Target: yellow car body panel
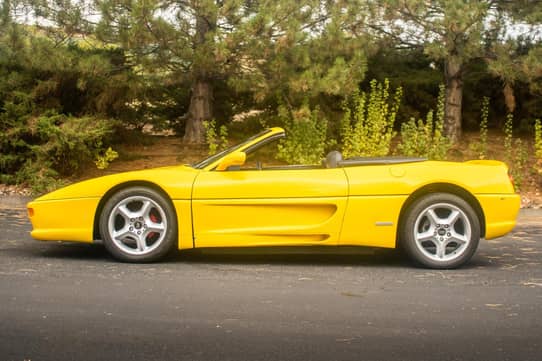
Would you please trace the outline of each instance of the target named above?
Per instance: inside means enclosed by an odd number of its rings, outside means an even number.
[[[508,180],[507,169],[504,163],[491,161],[473,163],[469,162],[458,163],[454,162],[424,161],[393,165],[364,166],[344,168],[348,178],[350,196],[371,195],[407,195],[426,185],[435,184],[451,184],[459,187],[473,194],[515,194],[513,186]]]
[[[261,170],[213,172],[201,172],[195,180],[193,195],[194,232],[196,247],[245,246],[276,245],[299,245],[303,244],[336,245],[345,209],[348,187],[343,169]]]
[[[29,203],[28,207],[33,210],[33,214],[30,218],[33,226],[32,237],[39,240],[75,240],[89,243],[93,242],[93,228],[95,212],[100,200],[100,197],[88,197],[90,198],[57,199],[36,201]]]
[[[228,199],[293,198],[341,197],[346,197],[348,193],[348,183],[343,169],[306,169],[300,170],[296,169],[288,170],[281,169],[277,170],[255,170],[225,171],[221,172],[217,171],[201,172],[197,177],[194,184],[193,200],[208,199]]]
[[[73,184],[50,193],[36,199],[38,201],[68,199],[74,199],[84,197],[101,197],[111,189],[120,184],[131,182],[144,182],[156,185],[162,188],[171,199],[191,199],[192,184],[198,171],[188,166],[181,165],[121,173],[97,178]]]
[[[513,194],[478,194],[477,198],[483,210],[486,226],[485,239],[493,239],[504,235],[510,232],[515,226],[518,213],[520,206],[520,196]]]
[[[341,198],[322,198],[244,199],[222,200],[193,200],[195,243],[196,247],[225,247],[284,246],[317,245],[337,245],[341,225],[346,206],[346,197]]]
[[[28,208],[32,210],[30,219],[33,227],[32,237],[39,240],[56,240],[93,242],[95,233],[95,225],[99,203],[107,193],[117,187],[128,184],[143,184],[152,185],[160,189],[167,194],[174,204],[179,218],[179,248],[192,248],[193,244],[192,240],[190,203],[193,182],[198,172],[192,168],[184,166],[174,166],[140,171],[121,173],[80,182],[60,189],[38,198],[28,204]]]
[[[194,246],[192,231],[192,221],[191,200],[173,200],[174,207],[176,211],[177,215],[178,233],[178,249],[180,250],[193,248]]]
[[[394,248],[396,244],[396,235],[401,208],[408,196],[395,196],[381,195],[379,196],[353,196],[349,197],[340,238],[340,245],[368,246],[388,248]]]
[[[491,239],[505,235],[513,229],[520,206],[520,196],[514,192],[512,182],[506,182],[508,169],[504,163],[491,160],[475,160],[461,163],[432,161],[416,162],[394,165],[363,166],[344,168],[349,182],[349,203],[341,237],[341,244],[348,244],[370,246],[395,247],[401,211],[404,203],[410,195],[420,189],[434,185],[451,185],[462,189],[473,195],[479,203],[482,210],[486,232],[484,238]],[[356,236],[356,225],[363,221],[364,237]],[[365,213],[365,218],[358,216]]]
[[[395,248],[402,214],[412,198],[426,189],[428,193],[453,187],[470,196],[479,207],[480,221],[485,227],[485,239],[503,236],[514,227],[519,207],[519,198],[508,178],[506,164],[497,161],[441,162],[408,160],[403,162],[369,161],[348,160],[337,168],[315,167],[286,167],[278,169],[244,170],[238,168],[252,148],[284,134],[282,128],[272,128],[227,151],[192,167],[176,166],[116,174],[74,184],[43,196],[28,204],[30,218],[33,226],[32,236],[37,239],[92,242],[98,233],[96,227],[101,207],[110,195],[128,185],[145,185],[161,191],[169,198],[176,212],[178,241],[178,248],[256,246],[347,245]]]

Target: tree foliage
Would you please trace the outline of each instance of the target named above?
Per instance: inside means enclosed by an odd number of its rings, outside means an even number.
[[[96,29],[99,39],[119,44],[130,56],[132,61],[145,71],[176,80],[179,86],[189,87],[191,95],[187,112],[180,120],[186,123],[185,140],[192,142],[203,142],[203,122],[215,118],[216,84],[222,81],[236,94],[251,93],[253,106],[287,101],[291,106],[300,106],[307,97],[314,97],[320,94],[345,95],[355,90],[366,69],[365,38],[352,36],[347,27],[355,9],[349,2],[333,3],[321,0],[283,1],[265,1],[261,2],[233,0],[207,1],[192,0],[183,2],[130,0],[101,0],[97,2],[102,18]]]
[[[3,181],[23,181],[33,174],[73,173],[82,161],[106,165],[114,151],[107,153],[109,139],[117,129],[143,129],[145,124],[175,129],[190,142],[205,142],[204,121],[215,121],[215,129],[225,129],[235,114],[258,109],[266,119],[280,120],[305,145],[299,155],[312,148],[315,157],[303,155],[303,161],[314,162],[324,154],[328,137],[340,140],[347,156],[386,154],[392,134],[406,122],[412,131],[434,137],[436,127],[455,140],[463,128],[477,129],[481,118],[485,127],[501,129],[509,112],[515,132],[532,130],[533,119],[542,117],[542,51],[541,40],[542,4],[533,1],[371,0],[328,1],[324,0],[276,1],[226,0],[189,0],[177,2],[162,0],[3,0],[0,4],[0,167]],[[444,117],[427,118],[443,80],[446,88]],[[389,98],[391,88],[404,89],[400,109]],[[490,99],[485,115],[479,110],[482,97]],[[283,142],[284,157],[297,146]],[[96,138],[90,126],[94,121],[102,131]],[[38,157],[37,144],[51,150]],[[28,158],[34,166],[49,165],[43,171],[27,166]],[[57,151],[68,157],[65,161],[55,162]],[[79,147],[86,160],[78,159],[75,149]],[[413,127],[410,118],[420,119]]]
[[[100,155],[112,134],[116,123],[108,119],[124,113],[127,96],[122,86],[126,86],[125,74],[116,70],[117,53],[108,49],[90,50],[73,43],[58,46],[36,28],[22,25],[4,19],[4,26],[0,32],[0,182],[22,182],[39,183],[38,188],[43,188],[49,178],[58,173],[65,176],[75,173],[83,163],[91,161]]]
[[[538,17],[531,15],[540,13],[541,5],[537,2],[521,2],[533,12],[520,11],[518,6],[509,4],[515,2],[493,0],[475,1],[442,0],[438,1],[400,0],[388,0],[386,1],[368,1],[370,11],[373,13],[371,27],[380,35],[391,39],[399,47],[422,48],[425,53],[433,59],[443,64],[443,71],[446,88],[446,104],[444,126],[445,134],[454,142],[461,136],[462,124],[463,78],[471,63],[480,58],[487,60],[492,67],[495,74],[509,84],[510,79],[516,79],[519,66],[510,66],[516,62],[521,63],[528,59],[533,60],[532,56],[522,60],[518,55],[506,50],[510,32],[510,28],[523,21],[537,21]],[[531,39],[536,37],[535,31],[524,35]],[[530,80],[537,77],[530,71],[526,71]]]

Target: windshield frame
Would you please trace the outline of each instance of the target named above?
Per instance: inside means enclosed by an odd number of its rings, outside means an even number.
[[[273,132],[273,129],[267,129],[255,135],[254,135],[240,143],[232,146],[218,153],[206,158],[199,162],[192,165],[193,169],[203,169],[207,167],[225,156],[253,143],[255,140]]]

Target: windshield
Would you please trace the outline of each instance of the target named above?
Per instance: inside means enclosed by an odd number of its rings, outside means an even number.
[[[202,169],[206,167],[222,157],[239,149],[258,138],[272,131],[271,129],[267,129],[249,138],[242,142],[216,154],[209,157],[191,166],[196,169]]]

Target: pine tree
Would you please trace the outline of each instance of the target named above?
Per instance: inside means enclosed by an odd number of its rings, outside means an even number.
[[[225,81],[235,91],[247,91],[254,94],[254,102],[260,103],[271,97],[278,97],[292,104],[301,104],[303,99],[320,94],[347,94],[356,88],[366,69],[364,43],[361,38],[352,36],[346,27],[354,12],[347,5],[331,3],[321,0],[303,0],[295,3],[289,0],[261,2],[233,0],[193,0],[181,2],[171,2],[163,0],[103,0],[98,3],[103,17],[96,31],[101,39],[117,42],[133,56],[134,61],[148,72],[160,72],[170,78],[178,78],[190,85],[191,95],[187,113],[183,118],[186,122],[184,138],[186,142],[200,142],[204,141],[203,122],[213,119],[214,88],[218,81]]]
[[[368,6],[373,15],[370,26],[377,34],[392,38],[399,47],[423,48],[425,53],[443,64],[446,89],[446,103],[444,128],[445,134],[454,142],[461,136],[462,122],[463,77],[471,62],[480,58],[488,60],[496,58],[498,46],[502,44],[503,36],[508,28],[514,25],[517,20],[529,20],[540,23],[538,16],[534,16],[540,6],[537,2],[521,1],[515,2],[494,0],[478,1],[445,0],[433,1],[408,0],[389,0],[385,1],[367,1]],[[532,12],[519,11],[522,6],[527,6]],[[506,69],[508,73],[513,72],[514,68]],[[506,77],[505,73],[500,75]]]

